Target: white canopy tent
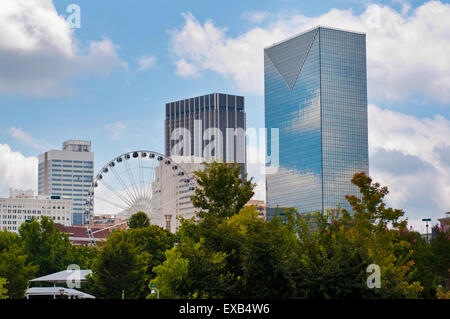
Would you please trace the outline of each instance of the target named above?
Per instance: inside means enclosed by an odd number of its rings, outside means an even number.
[[[29,299],[33,296],[53,296],[54,300],[58,296],[66,296],[70,299],[95,299],[95,297],[86,293],[73,289],[61,287],[33,287],[27,289],[26,294],[26,298]]]
[[[26,292],[26,298],[29,299],[33,296],[52,296],[55,300],[57,296],[66,296],[70,299],[94,299],[96,297],[88,294],[74,289],[62,287],[56,287],[56,284],[68,283],[81,283],[87,281],[86,276],[93,272],[90,270],[66,270],[44,276],[30,280],[30,282],[48,282],[53,283],[53,287],[36,287],[28,288]]]
[[[81,282],[86,282],[86,277],[87,275],[92,273],[92,271],[90,270],[78,270],[80,271],[74,270],[66,270],[51,274],[30,280],[30,282],[49,282],[54,284],[71,282],[75,280]]]

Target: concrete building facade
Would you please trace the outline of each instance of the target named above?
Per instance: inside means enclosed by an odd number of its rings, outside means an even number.
[[[89,194],[93,180],[94,158],[94,154],[91,150],[91,141],[69,140],[64,142],[62,150],[51,150],[39,155],[38,174],[38,194],[42,195],[59,196],[65,199],[69,199],[73,201],[72,212],[72,223],[76,225],[81,225],[85,223],[85,215],[87,207],[86,202],[93,199]],[[91,208],[90,215],[93,213]]]
[[[58,196],[42,195],[35,196],[33,190],[20,190],[10,189],[10,194],[8,198],[0,198],[0,229],[18,233],[20,226],[24,223],[33,219],[40,221],[42,216],[46,216],[55,222],[67,226],[72,226],[72,200],[62,199]]]

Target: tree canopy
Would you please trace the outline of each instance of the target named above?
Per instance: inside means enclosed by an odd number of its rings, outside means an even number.
[[[97,298],[110,299],[120,299],[123,293],[127,299],[139,298],[144,288],[145,274],[145,266],[143,258],[137,254],[137,249],[128,242],[123,240],[116,241],[108,241],[101,249],[93,264],[92,271],[94,273],[88,276],[88,282],[93,292]]]
[[[123,231],[116,231],[112,233],[105,244],[100,250],[93,262],[93,273],[89,281],[93,293],[99,298],[120,298],[123,289],[127,298],[144,298],[149,292],[147,285],[150,279],[154,278],[153,268],[162,263],[166,259],[165,251],[173,247],[175,236],[168,231],[154,225],[150,225],[149,227],[130,229]]]
[[[4,278],[0,278],[0,299],[6,299],[8,298],[7,293],[7,289],[5,287],[6,283],[7,285],[7,280]]]
[[[68,265],[74,263],[73,256],[73,247],[69,240],[69,235],[65,233],[60,232],[59,228],[55,226],[54,222],[46,216],[42,216],[40,222],[34,219],[29,223],[23,223],[19,230],[19,234],[22,239],[22,246],[27,257],[27,261],[39,266],[37,276],[43,276],[66,269]]]
[[[150,226],[150,221],[146,213],[139,211],[131,216],[128,222],[128,226],[132,229],[143,228]]]
[[[253,178],[247,179],[247,173],[241,179],[241,165],[236,163],[225,163],[217,162],[205,163],[205,169],[194,172],[197,187],[195,189],[195,194],[190,198],[194,207],[198,208],[198,217],[203,217],[207,216],[224,218],[233,216],[238,213],[242,208],[251,198],[254,194],[253,188],[257,185],[251,182]]]
[[[158,286],[164,298],[404,298],[435,297],[437,285],[436,274],[441,271],[441,283],[448,271],[448,233],[445,241],[434,243],[434,249],[441,255],[435,264],[438,269],[430,270],[433,243],[426,245],[418,233],[406,231],[407,221],[402,210],[387,207],[384,201],[389,189],[374,182],[363,173],[355,174],[351,182],[359,188],[361,196],[346,196],[352,208],[351,212],[338,208],[334,211],[300,214],[294,208],[284,210],[283,216],[277,216],[266,222],[258,218],[254,207],[243,207],[244,199],[250,199],[254,186],[250,183],[244,184],[236,182],[237,168],[214,163],[207,166],[205,171],[197,174],[200,185],[192,199],[199,212],[196,218],[182,221],[178,234],[179,244],[166,253],[167,260],[153,269],[156,276],[149,284]],[[370,265],[380,266],[381,288],[370,288],[367,283]],[[243,188],[240,199],[222,194],[220,190]],[[437,294],[442,297],[446,293],[441,291]]]
[[[239,164],[207,163],[205,170],[195,173],[197,185],[192,201],[198,213],[192,219],[181,219],[181,225],[176,234],[146,222],[141,213],[128,229],[115,231],[98,247],[72,246],[67,234],[62,233],[52,220],[46,217],[22,225],[18,234],[0,230],[0,298],[23,298],[30,278],[67,269],[69,264],[78,264],[80,268],[94,270],[83,290],[100,298],[156,298],[150,293],[152,285],[159,289],[161,298],[339,298],[449,298],[450,232],[434,227],[432,240],[428,244],[420,234],[407,229],[407,221],[402,210],[388,207],[384,201],[388,191],[363,173],[355,174],[351,182],[360,189],[360,194],[345,197],[353,209],[349,211],[337,207],[334,211],[302,213],[293,208],[284,209],[283,213],[267,221],[260,219],[254,206],[244,206],[253,195],[255,184],[242,178]],[[380,268],[380,287],[369,288],[368,281],[372,265]]]

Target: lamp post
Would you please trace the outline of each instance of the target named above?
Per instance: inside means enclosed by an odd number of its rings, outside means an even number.
[[[157,294],[157,299],[159,299],[159,289],[156,288],[154,284],[152,284],[151,290],[151,294],[155,294],[155,290]]]
[[[429,235],[428,237],[429,232],[428,230],[429,226],[428,222],[432,221],[431,220],[431,218],[424,218],[426,219],[422,219],[422,221],[426,222],[426,230],[427,230],[426,234],[427,244],[429,243]]]

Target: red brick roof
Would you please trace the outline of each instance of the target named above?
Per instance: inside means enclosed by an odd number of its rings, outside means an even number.
[[[55,227],[58,227],[61,232],[69,234],[69,238],[72,244],[77,245],[81,245],[88,244],[90,240],[89,235],[87,231],[87,226],[66,226],[59,224],[55,224]],[[93,237],[96,239],[107,239],[111,233],[112,229],[101,230],[104,228],[102,227],[92,227]]]

